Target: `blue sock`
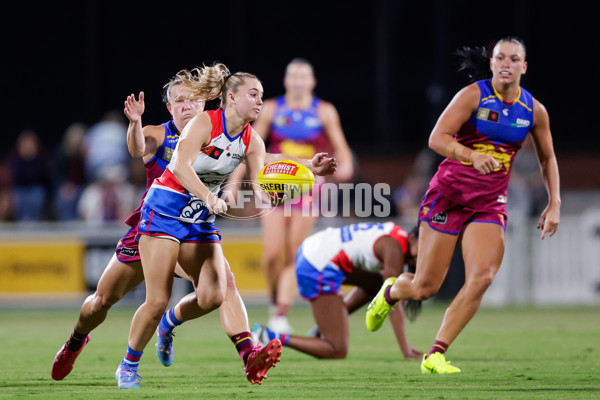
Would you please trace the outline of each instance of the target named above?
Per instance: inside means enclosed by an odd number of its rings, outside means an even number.
[[[288,346],[290,335],[285,333],[275,332],[270,329],[266,327],[265,327],[268,334],[269,340],[278,339],[281,341],[283,346]]]
[[[282,343],[283,346],[288,346],[289,342],[290,335],[288,334],[281,333],[277,335],[279,336],[278,338]]]
[[[127,348],[127,352],[122,362],[121,361],[122,370],[134,371],[138,371],[139,364],[143,351],[139,352],[131,349],[128,344]]]
[[[183,324],[175,316],[175,312],[174,307],[164,313],[159,324],[159,328],[160,332],[165,333],[169,333],[177,326]]]

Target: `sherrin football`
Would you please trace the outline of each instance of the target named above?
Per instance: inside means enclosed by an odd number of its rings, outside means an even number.
[[[270,194],[287,195],[288,200],[299,197],[310,192],[315,182],[314,174],[306,166],[290,160],[284,160],[265,165],[260,171],[257,177],[257,181],[261,188]]]

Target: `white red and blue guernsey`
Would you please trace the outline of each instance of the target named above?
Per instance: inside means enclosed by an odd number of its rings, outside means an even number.
[[[316,270],[323,271],[327,265],[336,267],[347,275],[356,269],[371,272],[378,272],[382,270],[381,260],[377,258],[374,249],[375,243],[384,236],[389,236],[398,241],[405,256],[407,251],[407,231],[391,222],[383,223],[361,223],[349,225],[338,228],[328,228],[312,235],[305,239],[301,248],[302,254]]]
[[[224,110],[220,108],[213,111],[205,111],[210,117],[212,124],[211,138],[209,143],[201,149],[192,166],[197,175],[203,183],[214,195],[218,195],[221,185],[234,170],[243,160],[248,148],[252,131],[252,127],[249,123],[243,131],[233,136],[229,134],[225,125]],[[162,176],[155,180],[148,191],[144,203],[160,215],[176,219],[183,222],[197,224],[214,221],[215,216],[209,213],[205,203],[193,195],[180,184],[172,171],[173,165],[177,158],[179,142],[171,160]]]

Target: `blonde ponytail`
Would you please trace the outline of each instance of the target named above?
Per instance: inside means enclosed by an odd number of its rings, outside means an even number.
[[[192,98],[209,101],[219,97],[221,100],[221,107],[225,107],[227,93],[236,93],[239,87],[244,83],[246,79],[255,79],[260,82],[256,76],[252,74],[244,72],[238,72],[232,75],[227,67],[223,63],[218,63],[212,66],[204,66],[201,68],[195,68],[190,71],[184,69],[177,73],[176,77],[181,80],[181,84],[190,89]]]

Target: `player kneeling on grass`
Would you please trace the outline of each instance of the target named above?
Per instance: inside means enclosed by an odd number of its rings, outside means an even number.
[[[252,331],[254,339],[262,343],[267,343],[276,338],[280,339],[283,345],[323,359],[341,359],[346,357],[348,351],[349,335],[348,315],[368,302],[377,291],[385,278],[398,276],[406,264],[411,268],[415,266],[418,240],[416,230],[410,233],[391,222],[384,223],[360,223],[337,228],[329,228],[316,233],[304,240],[297,253],[296,260],[296,273],[300,295],[309,301],[313,315],[317,324],[315,338],[274,332],[260,324],[255,324]],[[408,359],[421,359],[423,353],[411,345],[406,337],[403,307],[397,307],[391,314],[391,323],[404,357]],[[356,286],[347,297],[346,301],[339,295],[342,284],[352,285]],[[421,303],[412,302],[414,312]]]

